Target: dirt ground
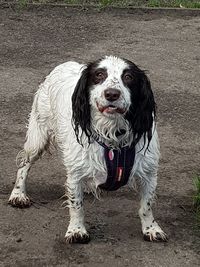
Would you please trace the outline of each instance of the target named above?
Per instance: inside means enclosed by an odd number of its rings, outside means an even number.
[[[165,12],[157,11],[123,10],[114,9],[99,12],[98,10],[84,10],[76,8],[30,8],[21,12],[0,6],[0,119],[1,123],[0,134],[1,138],[0,153],[0,266],[66,266],[70,267],[79,266],[95,267],[100,266],[152,266],[156,267],[199,266],[200,236],[195,226],[195,220],[192,208],[193,185],[192,178],[195,173],[200,173],[200,74],[200,13],[189,14],[171,11]],[[162,157],[160,163],[159,179],[157,192],[158,196],[154,209],[155,216],[170,238],[168,243],[150,243],[142,240],[140,221],[137,214],[139,200],[137,194],[125,188],[115,192],[103,194],[101,201],[96,200],[91,196],[85,196],[86,221],[92,240],[88,245],[68,245],[63,241],[68,222],[68,210],[61,208],[62,201],[60,198],[64,192],[65,172],[56,151],[53,156],[47,155],[32,168],[28,181],[28,192],[35,204],[29,209],[15,209],[6,204],[15,180],[16,172],[15,158],[18,152],[22,148],[25,137],[27,118],[30,111],[33,97],[38,85],[53,67],[68,60],[75,60],[85,63],[106,54],[118,55],[132,60],[142,68],[147,70],[153,86],[158,107],[158,129],[160,138]]]

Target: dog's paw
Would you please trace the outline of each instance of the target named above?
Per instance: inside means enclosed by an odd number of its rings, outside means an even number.
[[[25,208],[27,208],[31,206],[31,201],[28,196],[27,197],[25,193],[17,192],[12,192],[10,197],[8,201],[8,205],[9,204],[14,207]]]
[[[143,233],[143,237],[145,241],[151,241],[149,242],[156,241],[164,242],[168,241],[168,239],[167,234],[163,231],[162,230],[156,222],[154,225],[152,225],[145,227],[146,228],[142,231]]]
[[[90,237],[88,233],[86,232],[88,231],[80,231],[79,229],[75,229],[73,230],[69,230],[66,232],[65,239],[67,243],[78,243],[85,244],[89,243],[90,239]]]

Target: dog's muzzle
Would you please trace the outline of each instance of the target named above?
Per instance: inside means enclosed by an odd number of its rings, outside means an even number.
[[[121,94],[120,90],[112,88],[107,88],[109,89],[104,90],[104,97],[108,104],[104,105],[97,103],[98,110],[102,113],[105,113],[103,112],[110,114],[118,113],[122,114],[126,112],[126,110],[125,108],[121,108],[116,102],[120,98]]]

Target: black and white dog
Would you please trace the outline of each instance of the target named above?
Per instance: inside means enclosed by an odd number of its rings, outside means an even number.
[[[35,96],[30,117],[24,150],[19,153],[17,179],[8,202],[13,206],[26,207],[32,203],[26,194],[25,182],[31,166],[42,154],[48,147],[52,139],[56,142],[62,154],[62,159],[67,172],[66,193],[70,216],[70,222],[65,237],[67,241],[71,243],[76,242],[85,243],[89,242],[89,235],[84,225],[83,194],[84,188],[89,189],[95,194],[98,188],[102,190],[115,190],[127,183],[132,188],[136,182],[141,195],[139,214],[141,220],[144,239],[150,241],[166,241],[167,237],[154,219],[151,208],[157,183],[157,174],[159,158],[159,143],[155,125],[155,103],[149,80],[143,71],[130,61],[112,56],[107,56],[99,60],[85,65],[74,62],[67,62],[56,67],[46,78],[39,88]]]

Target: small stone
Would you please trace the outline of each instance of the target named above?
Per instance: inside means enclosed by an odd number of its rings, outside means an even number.
[[[103,263],[104,261],[104,257],[102,256],[98,256],[100,257],[97,257],[96,261],[99,263]]]
[[[20,236],[17,240],[16,238],[16,242],[19,242],[17,243],[22,242],[22,238]]]

